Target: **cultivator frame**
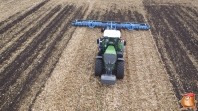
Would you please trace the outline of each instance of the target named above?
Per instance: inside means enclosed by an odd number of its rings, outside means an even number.
[[[150,26],[146,23],[141,23],[127,22],[111,21],[105,21],[89,20],[81,20],[77,19],[73,21],[72,24],[74,26],[89,26],[87,27],[92,28],[99,27],[107,29],[112,29],[116,30],[118,29],[122,29],[135,30],[133,29],[140,30],[146,30],[150,29]]]

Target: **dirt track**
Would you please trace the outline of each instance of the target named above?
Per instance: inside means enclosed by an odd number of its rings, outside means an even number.
[[[141,110],[156,111],[163,110],[168,111],[177,110],[181,107],[178,101],[182,98],[181,94],[189,92],[192,92],[198,95],[198,36],[197,24],[198,12],[198,6],[195,5],[196,1],[189,2],[161,2],[150,0],[141,0],[133,2],[126,0],[121,2],[118,0],[113,1],[102,0],[99,2],[95,0],[86,0],[74,2],[63,0],[48,0],[44,1],[34,0],[34,3],[23,0],[20,3],[13,0],[8,0],[4,2],[0,2],[0,9],[4,9],[0,24],[0,103],[0,110],[61,110],[117,110],[121,111],[134,110],[134,111]],[[124,55],[125,63],[125,78],[122,80],[117,80],[115,86],[103,85],[100,84],[100,78],[94,77],[94,61],[97,51],[96,39],[103,35],[99,29],[91,29],[83,27],[75,27],[71,26],[71,21],[77,18],[82,19],[111,20],[126,21],[147,22],[151,25],[152,29],[148,31],[134,31],[122,30],[122,36],[127,42]],[[9,10],[8,6],[16,6]],[[195,97],[198,101],[198,96]]]

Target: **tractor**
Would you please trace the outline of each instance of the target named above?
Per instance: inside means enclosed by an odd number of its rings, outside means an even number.
[[[108,29],[103,31],[103,37],[97,39],[98,49],[98,55],[96,56],[95,65],[95,76],[100,76],[101,78],[101,83],[104,84],[115,84],[116,78],[119,79],[123,79],[124,77],[124,58],[123,60],[124,46],[126,45],[126,41],[123,41],[125,40],[121,38],[121,34],[120,30],[116,30]],[[101,74],[104,72],[105,72],[105,74]]]
[[[146,30],[150,29],[150,26],[145,23],[138,23],[126,22],[106,21],[85,20],[84,20],[79,20],[77,19],[71,23],[74,26],[89,26],[90,28],[99,27],[101,28],[101,32],[103,32],[103,36],[98,39],[97,40],[98,47],[98,51],[97,55],[95,59],[95,76],[97,76],[101,77],[101,83],[104,84],[109,84],[114,85],[117,77],[118,80],[119,79],[123,79],[124,77],[124,61],[123,56],[124,52],[124,48],[126,44],[126,42],[125,40],[121,38],[121,29],[126,29],[131,30],[135,29],[140,30],[138,29]]]

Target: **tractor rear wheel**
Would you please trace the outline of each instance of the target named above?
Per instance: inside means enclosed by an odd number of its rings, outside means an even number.
[[[124,77],[124,61],[117,61],[117,71],[116,78],[119,79],[123,79]]]
[[[95,76],[101,76],[102,74],[102,70],[103,66],[102,59],[96,58],[95,63]]]

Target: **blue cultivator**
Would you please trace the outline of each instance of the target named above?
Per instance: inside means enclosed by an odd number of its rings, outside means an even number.
[[[150,29],[150,26],[148,24],[144,23],[140,23],[126,22],[109,21],[104,21],[88,20],[79,20],[77,19],[71,23],[73,24],[71,25],[76,26],[87,26],[91,28],[97,27],[101,27],[107,29],[114,29],[114,30],[118,29],[122,29],[135,30],[133,29],[140,30],[146,30]]]

